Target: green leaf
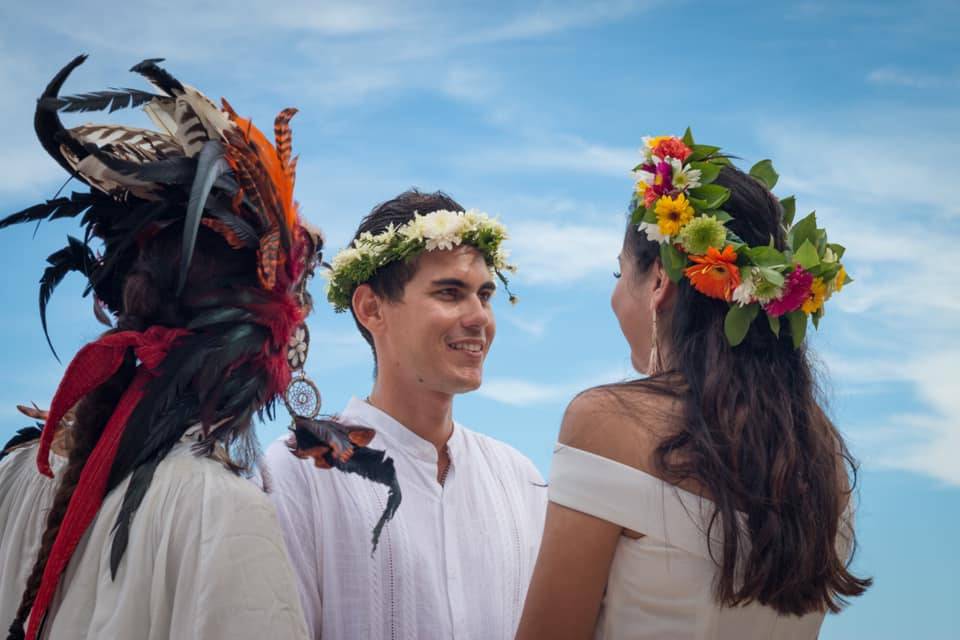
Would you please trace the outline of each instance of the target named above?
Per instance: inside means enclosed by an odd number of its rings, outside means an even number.
[[[805,337],[807,325],[807,316],[802,311],[798,310],[787,314],[789,324],[794,346],[795,348],[799,348]]]
[[[759,304],[752,304],[742,307],[735,303],[729,310],[725,317],[724,326],[725,334],[730,344],[735,347],[741,343],[745,337],[751,324],[756,317],[760,309]]]
[[[701,173],[700,181],[702,185],[710,184],[717,178],[720,172],[720,166],[707,162],[694,161],[690,163],[690,167],[695,170],[699,170]]]
[[[707,184],[695,189],[690,189],[690,196],[696,199],[704,201],[704,209],[715,209],[721,206],[730,196],[730,192],[727,188],[717,185]]]
[[[817,274],[826,282],[830,282],[835,279],[840,267],[839,263],[827,264],[821,263],[823,267],[820,274]]]
[[[793,257],[794,261],[805,269],[811,269],[821,263],[815,247],[809,240],[805,240],[798,250],[796,250]]]
[[[773,189],[777,182],[779,177],[772,164],[771,160],[765,159],[757,163],[750,169],[749,174],[758,179],[766,185],[768,189]]]
[[[727,212],[723,210],[716,210],[712,211],[707,211],[705,215],[711,215],[715,217],[718,221],[723,222],[728,222],[733,219],[733,216]]]
[[[638,225],[643,221],[646,211],[644,207],[638,205],[633,211],[631,215],[631,222],[634,226]]]
[[[773,316],[767,315],[768,322],[772,332],[779,338],[780,332],[780,318],[777,316]]]
[[[673,282],[679,282],[683,276],[683,270],[687,262],[686,256],[679,251],[675,246],[669,243],[660,244],[660,252],[661,262],[668,275]]]
[[[811,212],[810,214],[801,220],[791,228],[788,234],[788,239],[790,247],[795,251],[806,241],[815,242],[816,238],[817,225],[815,212]]]
[[[657,218],[655,210],[653,207],[645,208],[645,212],[641,222],[651,223],[652,224],[657,222]]]
[[[839,244],[831,243],[827,245],[834,253],[838,261],[842,258],[845,252],[845,247]]]
[[[693,135],[691,130],[688,126],[683,136],[682,140],[689,148],[695,145]]]
[[[780,203],[783,210],[783,225],[789,228],[793,223],[796,211],[796,201],[795,196],[790,196],[780,200]]]
[[[718,151],[719,151],[720,147],[705,145],[692,145],[691,149],[693,153],[689,156],[688,160],[693,161],[700,161],[710,157]]]
[[[818,312],[810,316],[813,324],[816,330],[817,328],[818,331],[819,325],[819,321],[822,316],[822,314],[819,310]]]
[[[785,278],[782,273],[781,273],[775,269],[768,267],[758,267],[758,270],[764,280],[776,286],[781,286],[785,283]]]
[[[783,253],[773,247],[763,246],[750,248],[750,258],[752,262],[758,266],[762,266],[766,267],[773,266],[782,266],[788,264],[788,259]]]

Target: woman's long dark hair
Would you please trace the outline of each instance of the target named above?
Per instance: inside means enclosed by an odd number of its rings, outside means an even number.
[[[673,483],[691,481],[701,486],[717,507],[707,527],[722,529],[722,548],[715,545],[711,552],[719,567],[714,596],[721,605],[732,606],[758,602],[785,614],[801,615],[812,611],[840,611],[846,598],[862,594],[873,580],[851,574],[848,559],[855,545],[849,513],[857,467],[839,432],[821,407],[819,392],[805,348],[795,349],[786,323],[777,338],[761,316],[738,347],[730,347],[723,330],[728,303],[701,295],[684,279],[679,283],[671,318],[667,370],[652,377],[613,387],[617,391],[640,390],[675,399],[682,408],[675,429],[658,444],[654,458],[658,473]],[[781,251],[786,243],[780,204],[760,182],[732,167],[723,168],[716,182],[732,191],[724,209],[734,217],[727,226],[750,245],[766,245],[771,239]],[[647,271],[659,257],[659,246],[628,223],[625,244],[641,273]],[[747,515],[741,532],[737,511]]]
[[[7,640],[21,640],[24,636],[24,628],[39,589],[44,569],[82,471],[123,394],[134,378],[136,362],[131,351],[119,370],[106,382],[81,400],[75,408],[75,419],[71,427],[71,446],[46,523],[38,552],[15,618],[9,628]],[[123,284],[123,312],[117,320],[116,327],[107,333],[132,330],[141,331],[152,325],[185,327],[193,315],[175,294],[183,226],[173,225],[151,240],[130,270]],[[220,237],[206,229],[201,228],[185,292],[209,289],[212,283],[220,287],[225,280],[239,286],[255,286],[255,264],[252,252],[232,250]],[[258,450],[247,421],[244,428],[217,430],[198,452],[210,456],[223,451],[212,446],[218,440],[234,455],[220,456],[227,467],[235,471],[248,470]],[[131,452],[118,454],[108,487],[114,487],[133,471]],[[144,437],[131,427],[123,436],[135,441]],[[192,415],[183,424],[183,430],[198,421],[201,416]],[[247,407],[250,415],[261,407]]]

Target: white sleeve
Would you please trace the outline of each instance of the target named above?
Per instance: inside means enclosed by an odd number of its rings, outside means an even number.
[[[291,563],[296,575],[302,605],[311,638],[321,639],[322,619],[322,544],[311,475],[324,472],[314,468],[310,462],[301,460],[292,455],[283,441],[276,441],[268,448],[265,458],[272,485],[270,497],[276,509]]]
[[[307,639],[308,635],[297,591],[296,579],[290,566],[273,506],[263,493],[253,484],[234,476],[212,478],[208,476],[192,488],[201,495],[186,496],[181,494],[170,520],[169,548],[158,556],[163,558],[168,579],[175,572],[172,611],[170,615],[170,638],[203,638],[207,640],[262,640],[276,638]]]

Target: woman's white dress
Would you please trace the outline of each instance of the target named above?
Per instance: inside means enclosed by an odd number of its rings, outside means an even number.
[[[109,564],[113,528],[129,478],[108,494],[66,569],[42,630],[44,639],[129,639],[160,640],[188,638],[248,640],[307,638],[307,632],[294,576],[272,504],[259,486],[228,471],[218,461],[194,455],[191,448],[195,441],[186,435],[160,464],[143,501],[132,520],[128,546],[115,579],[111,579]],[[20,494],[4,502],[0,515],[0,541],[16,535],[24,527],[32,532],[16,544],[4,545],[0,561],[7,583],[6,567],[15,567],[18,574],[28,571],[35,557],[38,520],[44,504],[47,480],[36,480],[31,474],[21,473],[30,480],[20,484]],[[0,466],[34,463],[36,448],[31,447]],[[8,596],[4,593],[3,610],[8,619],[0,621],[5,630],[13,614],[6,615]],[[0,475],[0,486],[6,494],[7,485]],[[42,502],[27,504],[33,495]]]
[[[709,555],[705,523],[712,510],[712,503],[644,472],[603,457],[564,445],[556,445],[549,486],[549,499],[553,502],[644,534],[642,538],[621,537],[616,549],[596,630],[596,638],[645,640],[769,639],[794,640],[817,638],[824,613],[811,613],[801,617],[781,615],[771,608],[757,604],[735,608],[721,607],[714,601],[713,588],[717,567]]]

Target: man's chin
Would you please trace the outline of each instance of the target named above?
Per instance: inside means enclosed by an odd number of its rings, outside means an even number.
[[[450,393],[457,394],[462,394],[471,392],[476,390],[482,385],[482,371],[475,374],[460,375],[450,381]]]

